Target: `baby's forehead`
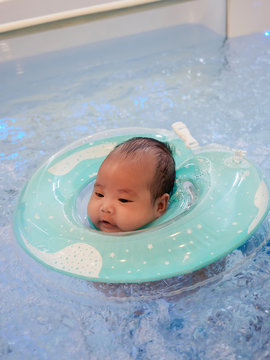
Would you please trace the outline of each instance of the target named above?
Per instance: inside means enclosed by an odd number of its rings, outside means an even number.
[[[119,180],[118,185],[124,181],[126,181],[127,186],[130,187],[136,184],[143,184],[150,190],[156,175],[156,164],[152,154],[148,154],[143,156],[134,156],[132,153],[127,156],[123,156],[123,154],[111,154],[104,160],[98,172],[97,180],[98,184],[102,183],[108,179],[111,185],[114,178]]]

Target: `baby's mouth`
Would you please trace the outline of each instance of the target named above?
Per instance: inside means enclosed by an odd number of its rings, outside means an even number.
[[[102,222],[103,224],[113,226],[109,221],[105,220],[101,220],[101,224]]]
[[[113,232],[111,231],[117,232],[115,231],[120,231],[117,226],[110,222],[111,221],[106,220],[102,219],[104,220],[100,220],[99,225],[100,223],[100,228],[102,231]]]

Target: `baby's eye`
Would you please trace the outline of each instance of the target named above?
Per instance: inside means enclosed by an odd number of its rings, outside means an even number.
[[[132,201],[127,199],[121,198],[119,198],[119,200],[122,204],[123,203],[131,202]]]
[[[98,197],[104,197],[104,195],[100,193],[96,192],[95,191],[95,195]]]

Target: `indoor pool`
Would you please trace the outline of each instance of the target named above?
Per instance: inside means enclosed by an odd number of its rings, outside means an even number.
[[[269,215],[254,236],[243,246],[218,262],[192,274],[152,283],[138,284],[97,284],[66,276],[46,268],[36,262],[21,250],[14,237],[11,222],[17,199],[25,183],[42,163],[59,150],[77,139],[105,129],[129,127],[170,128],[175,121],[184,121],[200,145],[215,143],[246,150],[249,158],[262,169],[267,182],[270,183],[270,111],[269,94],[270,72],[270,37],[259,33],[227,40],[201,25],[183,25],[47,53],[39,56],[10,60],[0,63],[1,92],[0,105],[0,136],[1,140],[0,187],[1,205],[0,280],[0,358],[4,360],[16,359],[61,360],[71,359],[92,360],[118,359],[157,360],[270,359],[270,219]]]

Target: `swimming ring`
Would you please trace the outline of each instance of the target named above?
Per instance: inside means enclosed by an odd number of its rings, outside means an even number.
[[[165,130],[134,128],[112,130],[87,137],[62,150],[47,161],[33,176],[23,189],[14,216],[14,232],[19,243],[32,257],[48,267],[69,275],[93,281],[106,282],[142,282],[158,280],[194,271],[216,261],[241,245],[251,236],[262,222],[269,210],[269,191],[263,178],[254,165],[239,152],[215,145],[200,147],[190,135],[183,124],[176,123],[176,131],[180,128],[180,139],[174,132]],[[169,208],[165,214],[147,228],[127,233],[110,234],[91,229],[87,221],[87,212],[86,205],[99,167],[106,156],[117,144],[133,136],[150,136],[163,141],[169,141],[176,149],[175,154],[177,181]],[[82,214],[77,210],[82,207]]]

